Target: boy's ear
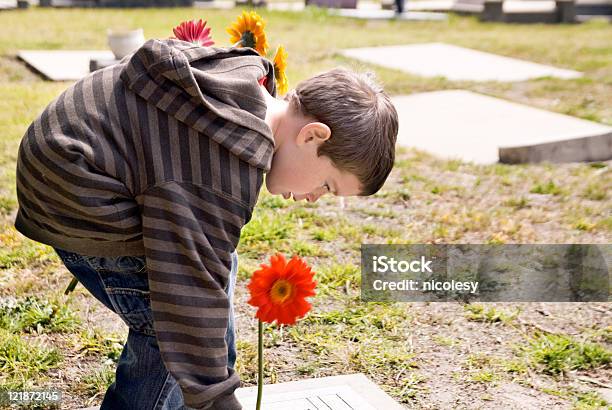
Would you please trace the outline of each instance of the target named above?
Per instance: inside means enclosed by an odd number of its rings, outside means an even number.
[[[303,142],[308,142],[314,139],[320,143],[327,140],[331,135],[331,129],[327,125],[320,122],[312,122],[307,124],[302,128],[302,132],[304,136]]]

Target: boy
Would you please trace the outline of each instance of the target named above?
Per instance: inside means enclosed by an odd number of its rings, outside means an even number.
[[[99,70],[78,81],[50,103],[28,129],[20,145],[17,166],[18,214],[14,225],[24,236],[53,246],[70,272],[99,300],[118,314],[129,327],[128,339],[118,363],[115,380],[104,397],[101,409],[195,408],[200,409],[241,409],[233,391],[241,384],[233,368],[235,356],[231,299],[237,266],[236,248],[242,227],[250,220],[264,177],[270,193],[315,201],[327,191],[340,196],[373,194],[381,188],[393,165],[398,116],[387,95],[368,78],[339,68],[306,80],[283,100],[277,100],[272,63],[250,48],[201,47],[175,39],[152,39],[116,65]],[[266,75],[265,87],[258,81]]]

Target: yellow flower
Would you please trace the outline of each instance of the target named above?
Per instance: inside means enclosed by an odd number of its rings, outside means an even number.
[[[278,47],[273,61],[274,65],[275,77],[277,85],[278,92],[281,94],[286,94],[288,87],[288,82],[286,74],[287,62],[287,54],[282,45]]]
[[[265,24],[261,16],[260,16],[254,11],[249,12],[243,11],[242,15],[238,16],[237,20],[232,25],[225,30],[231,36],[230,40],[232,44],[244,47],[250,47],[256,50],[260,55],[265,56],[269,47],[264,30]]]

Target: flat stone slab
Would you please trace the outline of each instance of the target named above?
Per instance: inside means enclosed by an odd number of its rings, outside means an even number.
[[[555,162],[598,161],[612,159],[612,127],[463,90],[446,90],[392,97],[399,116],[398,144],[424,150],[447,159],[453,158],[484,164],[503,162],[511,163],[548,161]]]
[[[380,1],[359,0],[357,3],[357,9],[344,9],[347,17],[363,18],[368,19],[389,19],[393,18],[392,10],[382,10]],[[420,0],[415,2],[407,1],[404,6],[406,11],[430,11],[434,8],[444,11],[445,10],[451,11],[455,0]],[[273,10],[300,12],[306,10],[305,1],[268,1],[266,5],[266,9]],[[195,1],[193,7],[207,9],[231,9],[237,6],[235,0],[212,0],[210,1]],[[403,13],[406,15],[398,18],[406,20],[441,20],[446,19],[438,16],[442,13],[425,14]],[[349,12],[355,10],[364,10],[373,11],[373,13],[367,13],[363,12],[353,13]],[[330,14],[333,14],[335,9],[330,9]]]
[[[266,9],[272,10],[276,10],[300,12],[305,10],[305,1],[271,1],[267,0]],[[213,0],[209,1],[194,1],[194,7],[208,9],[231,9],[235,7],[241,7],[233,0]],[[373,9],[380,8],[380,3],[374,3],[370,1],[358,1],[357,7],[360,8]]]
[[[504,2],[503,7],[503,11],[506,13],[531,13],[548,12],[552,12],[556,10],[556,5],[555,1],[551,0],[530,0],[528,1],[512,1]]]
[[[427,12],[408,11],[397,15],[394,10],[390,10],[362,9],[358,8],[356,9],[329,9],[329,14],[338,16],[372,20],[385,20],[392,19],[412,21],[441,21],[445,20],[449,17],[445,13]]]
[[[280,2],[275,2],[268,2],[267,7],[269,10],[273,10],[292,11],[299,12],[304,11],[305,7],[305,1]]]
[[[362,373],[325,377],[268,385],[263,386],[262,409],[267,410],[312,410],[316,409],[339,410],[349,410],[353,409],[366,410],[401,410],[405,409]],[[255,409],[257,394],[257,385],[252,387],[240,388],[235,391],[238,399],[245,409]]]
[[[194,8],[213,9],[233,9],[236,5],[235,1],[231,0],[213,0],[209,1],[194,1]]]
[[[554,0],[504,0],[502,6],[503,13],[515,14],[549,13],[555,12],[556,4]],[[484,0],[480,1],[464,0],[455,0],[451,10],[459,12],[478,13],[482,12],[484,8]]]
[[[419,11],[444,11],[448,12],[453,11],[453,7],[456,2],[453,0],[421,0],[417,1],[409,1],[405,2],[404,8],[410,10]]]
[[[20,50],[17,55],[21,59],[31,66],[49,80],[56,81],[64,81],[79,80],[90,73],[90,61],[92,58],[104,60],[107,59],[114,59],[114,55],[110,50],[106,51],[102,50]]]
[[[583,76],[580,72],[558,68],[461,47],[443,43],[426,43],[420,44],[345,49],[341,51],[343,55],[370,63],[426,77],[434,77],[441,76],[450,80],[461,81],[498,81],[502,82],[523,81],[535,78],[550,76],[567,79],[577,78]]]
[[[0,10],[6,10],[13,9],[17,8],[17,0],[0,0]]]

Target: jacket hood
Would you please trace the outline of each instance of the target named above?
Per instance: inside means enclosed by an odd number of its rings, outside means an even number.
[[[273,63],[251,48],[219,47],[204,47],[176,39],[149,39],[137,50],[120,61],[124,66],[119,76],[128,88],[166,113],[212,139],[246,162],[267,172],[270,168],[275,144],[271,128],[265,123],[266,101],[258,81],[262,77],[267,76],[266,87],[271,96],[276,96],[276,87]]]

